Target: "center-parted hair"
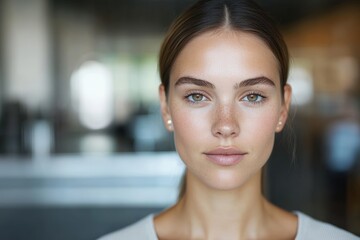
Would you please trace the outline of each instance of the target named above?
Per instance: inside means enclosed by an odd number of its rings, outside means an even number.
[[[200,0],[193,5],[179,16],[171,26],[164,40],[160,51],[159,62],[159,69],[161,82],[164,86],[167,94],[169,87],[170,73],[173,65],[177,57],[187,43],[197,36],[208,31],[224,28],[253,34],[265,42],[278,61],[278,65],[282,92],[283,94],[283,87],[287,82],[289,63],[288,51],[285,43],[279,31],[273,21],[261,7],[253,1],[249,0]]]

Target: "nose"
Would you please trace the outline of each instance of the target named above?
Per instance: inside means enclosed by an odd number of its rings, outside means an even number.
[[[234,106],[219,106],[215,112],[215,116],[214,119],[215,119],[212,126],[212,134],[216,137],[224,138],[235,137],[239,135],[240,129],[239,122],[238,122],[236,110]]]

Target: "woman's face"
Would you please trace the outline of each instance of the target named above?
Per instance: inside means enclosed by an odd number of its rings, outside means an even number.
[[[284,101],[281,94],[281,88],[279,76],[278,63],[271,51],[264,42],[254,35],[237,31],[225,30],[204,33],[190,41],[179,54],[172,68],[170,78],[168,98],[166,98],[164,88],[160,85],[160,94],[163,118],[168,129],[174,132],[175,146],[181,158],[187,166],[188,172],[209,187],[220,189],[233,189],[241,186],[255,174],[259,172],[270,156],[274,142],[275,132],[281,131],[287,117],[287,109],[290,101],[291,91],[290,86],[285,86]],[[170,125],[167,120],[173,121]]]

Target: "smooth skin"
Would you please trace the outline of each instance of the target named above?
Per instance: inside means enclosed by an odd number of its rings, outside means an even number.
[[[161,85],[159,90],[163,120],[169,131],[173,131],[176,149],[187,168],[186,178],[187,188],[184,196],[177,204],[155,217],[154,222],[159,239],[205,239],[209,240],[256,239],[294,239],[297,231],[297,217],[269,203],[261,194],[261,171],[272,151],[276,132],[281,131],[287,118],[291,95],[290,85],[283,87],[284,93],[282,96],[279,73],[279,65],[276,58],[264,42],[255,35],[226,28],[204,33],[191,40],[179,54],[171,70],[168,95]],[[216,149],[232,149],[242,153],[239,163],[227,166],[217,164],[209,160],[207,153]]]

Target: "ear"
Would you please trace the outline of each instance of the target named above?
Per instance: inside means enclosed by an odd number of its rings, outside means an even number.
[[[164,85],[161,84],[159,87],[159,91],[160,105],[162,117],[164,124],[165,128],[169,131],[173,131],[173,128],[171,116],[169,110],[166,93]]]
[[[287,83],[284,87],[284,94],[283,101],[280,113],[278,124],[276,128],[276,132],[280,132],[282,131],[284,127],[288,117],[288,113],[290,108],[291,99],[292,95],[292,89],[290,85],[288,84]]]

